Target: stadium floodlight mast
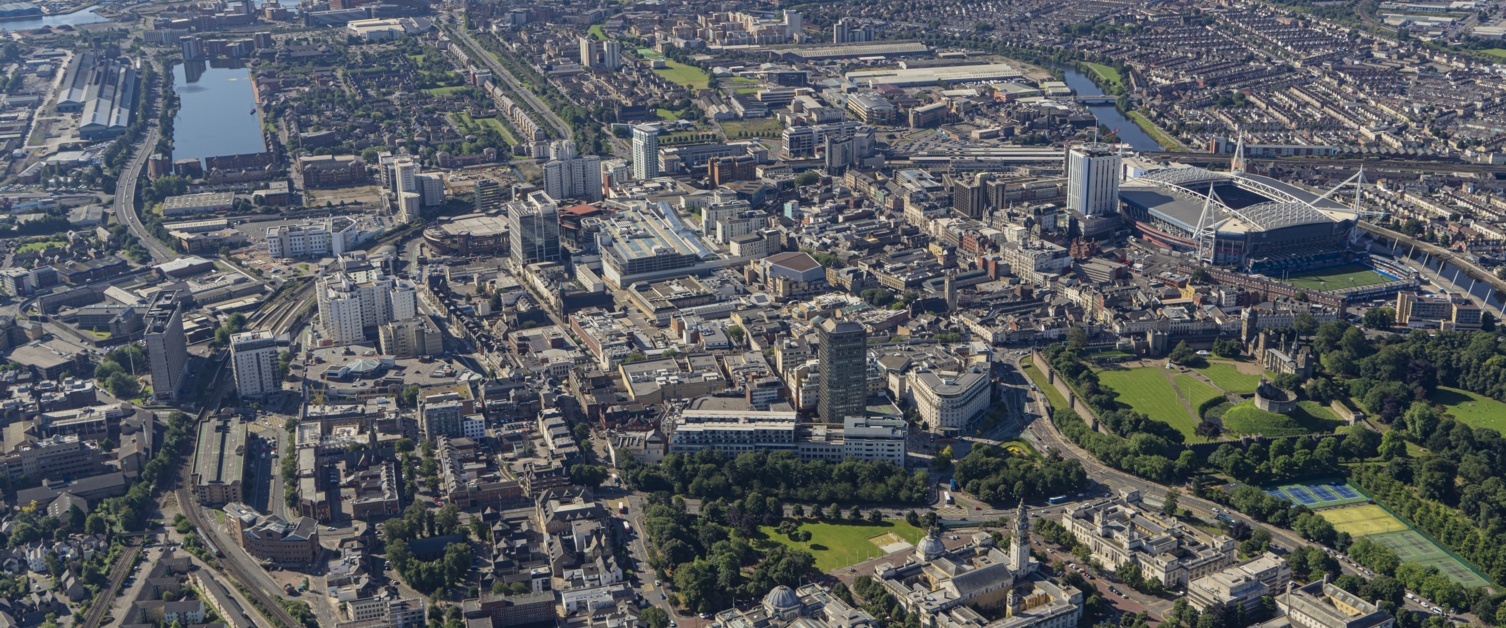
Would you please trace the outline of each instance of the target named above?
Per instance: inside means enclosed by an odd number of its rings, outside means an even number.
[[[1193,240],[1196,245],[1198,260],[1205,264],[1212,264],[1214,260],[1214,251],[1216,239],[1216,232],[1214,215],[1216,194],[1214,190],[1214,185],[1210,184],[1196,227],[1193,233]]]

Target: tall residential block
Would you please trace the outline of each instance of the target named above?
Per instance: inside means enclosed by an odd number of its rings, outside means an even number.
[[[144,338],[152,376],[152,387],[157,399],[161,401],[173,401],[178,399],[183,383],[188,359],[187,342],[182,321],[182,309],[177,300],[178,290],[164,290],[154,297],[144,318],[145,328]]]
[[[632,146],[633,172],[634,178],[641,181],[656,178],[659,174],[658,147],[658,136],[661,130],[661,126],[654,124],[634,125],[632,135]]]
[[[232,334],[230,344],[233,373],[235,378],[237,392],[243,397],[259,397],[278,392],[281,388],[277,373],[277,365],[279,353],[276,338],[268,331],[253,331]]]
[[[601,182],[601,159],[596,156],[582,156],[577,154],[574,142],[570,140],[558,140],[551,143],[550,152],[551,160],[544,165],[544,190],[553,200],[579,198],[592,202],[600,200],[604,194]]]
[[[416,290],[411,282],[388,276],[377,270],[347,271],[322,277],[316,291],[319,312],[325,338],[338,345],[366,340],[368,330],[374,330],[384,323],[409,319],[418,315]]]
[[[841,422],[847,417],[861,417],[866,414],[867,342],[865,328],[858,324],[829,318],[819,324],[819,348],[820,382],[818,412],[822,420],[828,422]]]
[[[1085,144],[1072,147],[1065,158],[1068,182],[1067,197],[1067,209],[1085,216],[1110,216],[1117,213],[1121,165],[1121,157],[1113,148],[1103,144]]]
[[[590,37],[581,37],[578,42],[580,61],[581,66],[588,69],[618,69],[621,65],[621,43],[613,40],[599,41]]]

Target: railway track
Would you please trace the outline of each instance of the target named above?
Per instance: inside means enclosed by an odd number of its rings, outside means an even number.
[[[105,615],[113,605],[118,590],[125,577],[134,566],[141,549],[138,545],[128,545],[111,569],[107,588],[100,591],[81,625],[85,628],[98,628]]]

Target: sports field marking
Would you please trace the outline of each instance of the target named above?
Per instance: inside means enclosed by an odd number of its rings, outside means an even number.
[[[1369,502],[1368,498],[1346,483],[1336,482],[1328,482],[1314,483],[1306,483],[1281,485],[1265,488],[1268,494],[1313,508],[1330,508]]]
[[[1292,273],[1284,277],[1272,273],[1273,278],[1301,289],[1321,291],[1381,284],[1394,279],[1363,265],[1353,264],[1302,273]]]
[[[1399,520],[1377,505],[1363,505],[1354,507],[1322,510],[1318,513],[1331,523],[1336,530],[1347,533],[1357,537],[1409,530],[1405,523]]]
[[[1311,495],[1307,490],[1300,486],[1294,486],[1284,489],[1288,494],[1304,505],[1311,506],[1317,504],[1318,500]]]
[[[872,537],[868,540],[875,545],[881,547],[894,543],[900,542],[904,542],[902,538],[891,532]]]

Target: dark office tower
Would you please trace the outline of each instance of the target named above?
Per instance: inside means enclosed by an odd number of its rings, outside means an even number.
[[[819,350],[820,372],[820,392],[818,411],[822,420],[828,422],[840,422],[850,416],[865,417],[866,400],[867,356],[866,329],[855,323],[826,319],[820,323],[820,345]]]
[[[159,401],[172,401],[177,400],[185,378],[188,357],[186,337],[182,321],[182,311],[177,301],[178,291],[166,290],[157,294],[149,306],[145,319],[145,330],[144,337],[155,396]]]

